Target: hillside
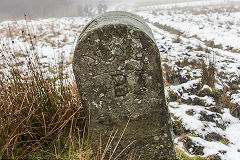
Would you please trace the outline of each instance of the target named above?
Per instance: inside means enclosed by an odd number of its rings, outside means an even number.
[[[165,82],[167,99],[173,122],[174,140],[176,146],[190,156],[198,155],[214,159],[231,160],[238,160],[240,156],[240,44],[240,4],[236,3],[214,2],[191,2],[175,4],[165,4],[153,5],[145,7],[129,8],[128,10],[144,18],[152,30],[160,51]],[[68,76],[67,78],[74,82],[72,70],[71,62],[76,41],[82,29],[92,19],[88,17],[73,17],[71,18],[55,18],[32,20],[6,21],[0,23],[0,77],[4,76],[8,71],[7,64],[3,60],[14,50],[17,56],[13,65],[17,65],[23,68],[23,74],[26,67],[26,57],[33,57],[38,54],[42,68],[48,75],[54,77],[56,74],[55,66],[63,60],[64,64],[64,71]],[[31,43],[25,39],[29,35],[32,35]],[[36,52],[28,52],[34,45]],[[115,9],[121,9],[121,6],[115,6]]]

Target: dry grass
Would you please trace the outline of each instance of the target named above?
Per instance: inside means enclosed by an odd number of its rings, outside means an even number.
[[[215,86],[216,79],[215,78],[216,69],[214,63],[212,63],[210,62],[208,66],[207,66],[205,62],[202,62],[202,81],[201,79],[202,86],[205,84],[211,87],[212,88],[216,87]]]
[[[80,97],[75,85],[65,81],[65,76],[61,66],[56,67],[57,76],[51,78],[43,72],[43,68],[40,64],[38,54],[35,48],[35,40],[28,30],[24,38],[31,46],[30,48],[19,53],[19,51],[15,51],[13,46],[14,41],[0,45],[0,56],[5,58],[0,59],[5,64],[5,68],[0,67],[1,72],[0,79],[0,155],[0,159],[17,159],[30,158],[33,156],[44,158],[55,157],[62,154],[63,152],[70,157],[73,156],[72,151],[75,152],[80,148],[75,146],[74,151],[72,149],[76,137],[82,138],[84,127],[84,119],[83,109],[80,102]],[[25,58],[24,62],[19,61],[19,55],[27,55],[20,58]],[[13,35],[9,26],[9,36]],[[25,64],[25,68],[17,64]],[[80,143],[85,144],[85,140]]]
[[[173,40],[177,42],[175,43],[180,43],[181,39],[180,40],[180,36],[184,36],[185,37],[183,33],[184,32],[182,32],[171,27],[166,25],[162,25],[162,24],[156,22],[155,24],[154,22],[154,26],[165,31],[169,32],[169,33],[177,35],[177,36],[176,40]]]
[[[56,76],[51,77],[43,71],[44,67],[40,63],[37,51],[35,48],[36,40],[27,27],[23,41],[27,42],[32,46],[28,49],[20,51],[15,51],[13,45],[15,41],[1,45],[0,50],[1,61],[5,64],[5,67],[0,66],[0,148],[0,159],[81,159],[117,159],[130,146],[135,142],[130,143],[126,148],[119,153],[114,153],[124,134],[127,124],[124,130],[118,139],[116,146],[112,146],[112,142],[116,137],[117,131],[113,132],[114,134],[109,136],[109,141],[102,151],[101,147],[96,157],[93,157],[93,152],[89,141],[89,137],[82,106],[80,102],[80,97],[76,85],[71,82],[67,81],[68,75],[63,73],[64,67],[64,63],[58,63],[56,67],[52,68]],[[20,57],[26,59],[19,65],[15,65],[20,63],[19,55],[25,55]],[[110,148],[114,149],[108,158],[106,154]],[[134,154],[129,156],[129,159],[135,159]],[[12,35],[10,28],[9,35]]]
[[[17,65],[12,65],[15,57],[13,50],[6,60],[8,65],[8,73],[3,73],[0,79],[0,106],[1,110],[0,115],[0,131],[1,135],[0,140],[0,158],[26,158],[33,153],[45,150],[45,147],[54,148],[58,142],[59,143],[66,142],[67,139],[78,131],[83,129],[84,119],[83,110],[81,105],[79,96],[75,85],[67,85],[63,84],[64,77],[60,70],[58,72],[58,76],[54,78],[47,78],[48,76],[43,73],[40,66],[38,66],[37,59],[28,59],[28,68],[24,71]],[[6,56],[6,54],[10,54],[10,52],[1,51],[2,56]],[[60,84],[55,82],[60,79]],[[62,144],[60,144],[59,150],[62,148]]]
[[[228,95],[229,88],[225,86],[223,89],[223,91],[221,97],[221,107],[223,108],[227,108],[231,109],[235,107],[235,106],[231,101],[231,97],[232,96]]]

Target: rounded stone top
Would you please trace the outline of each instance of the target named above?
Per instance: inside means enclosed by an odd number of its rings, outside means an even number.
[[[152,39],[154,40],[154,37],[151,30],[142,18],[134,14],[128,12],[120,11],[110,11],[112,12],[108,12],[97,17],[93,20],[86,26],[85,27],[81,33],[80,38],[80,39],[84,37],[85,37],[85,35],[93,30],[97,29],[102,28],[105,26],[114,25],[125,25],[131,28],[134,28],[140,30],[145,33]]]

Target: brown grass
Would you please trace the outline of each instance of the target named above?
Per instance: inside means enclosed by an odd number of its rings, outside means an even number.
[[[59,66],[57,71],[57,76],[51,78],[43,72],[39,59],[34,46],[34,36],[31,35],[28,29],[25,39],[27,41],[31,44],[30,50],[23,51],[20,53],[15,51],[13,46],[11,50],[11,47],[14,43],[14,40],[11,43],[2,45],[0,52],[2,59],[6,65],[5,71],[1,71],[0,80],[0,153],[0,159],[15,159],[30,158],[37,153],[47,157],[51,156],[50,151],[55,149],[55,153],[71,149],[71,145],[78,134],[82,135],[84,124],[84,115],[76,85],[72,84],[69,82],[63,83],[66,77]],[[24,55],[29,54],[25,58],[24,64],[26,68],[23,69],[18,58],[19,54]],[[11,30],[9,26],[9,35],[11,35]],[[68,156],[71,156],[70,151]]]
[[[52,69],[56,76],[51,77],[43,71],[44,67],[40,63],[37,51],[35,48],[36,40],[30,32],[28,27],[26,27],[25,35],[23,41],[27,42],[31,45],[30,49],[20,51],[15,51],[13,46],[14,41],[0,46],[0,57],[6,67],[0,66],[0,150],[0,159],[78,159],[82,160],[97,159],[117,159],[130,146],[135,142],[131,143],[119,153],[114,154],[123,136],[129,122],[120,136],[114,149],[111,155],[107,158],[105,153],[108,151],[115,136],[110,136],[110,140],[104,150],[101,150],[95,158],[89,141],[89,137],[85,121],[85,117],[76,85],[66,80],[69,77],[63,73],[64,67],[64,63],[60,63]],[[21,63],[18,59],[19,55],[25,55],[20,57],[25,59],[22,65],[15,65]],[[132,154],[128,159],[136,159]],[[9,35],[12,35],[10,28]],[[22,68],[23,64],[26,68]],[[114,135],[118,132],[114,131]],[[3,71],[2,69],[8,69]]]
[[[212,63],[210,62],[208,66],[207,66],[205,62],[202,62],[202,81],[201,79],[202,86],[205,84],[211,87],[212,88],[216,87],[215,86],[215,81],[216,81],[215,77],[216,69],[214,63]]]

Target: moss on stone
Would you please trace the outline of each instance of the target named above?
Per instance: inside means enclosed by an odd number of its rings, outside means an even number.
[[[171,132],[170,114],[166,104],[161,65],[160,54],[151,31],[143,19],[135,15],[125,12],[109,12],[96,18],[86,26],[80,35],[74,54],[73,63],[73,69],[75,76],[77,86],[81,96],[83,106],[86,114],[90,120],[89,134],[93,150],[95,155],[99,147],[99,134],[102,138],[102,147],[106,146],[111,131],[115,129],[119,130],[117,137],[123,131],[128,120],[131,119],[120,142],[116,151],[116,154],[121,152],[128,144],[134,141],[136,142],[132,148],[125,149],[125,154],[121,154],[119,159],[125,159],[133,148],[138,150],[136,157],[141,155],[141,159],[175,159],[175,152]],[[113,146],[117,144],[118,138],[112,141]]]

